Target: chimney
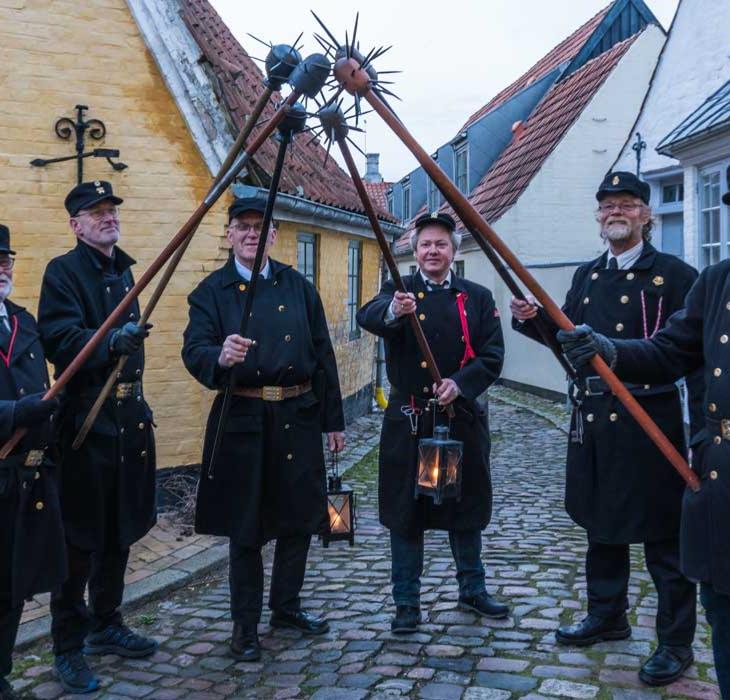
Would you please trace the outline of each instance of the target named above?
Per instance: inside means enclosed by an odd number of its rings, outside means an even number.
[[[363,180],[370,183],[380,183],[384,181],[379,171],[379,153],[369,153],[366,155],[367,161],[367,169],[365,174]]]

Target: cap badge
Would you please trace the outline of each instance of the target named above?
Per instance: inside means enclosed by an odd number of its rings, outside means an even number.
[[[613,186],[617,186],[620,182],[620,179],[618,175],[615,175],[612,180],[612,184]]]
[[[101,186],[96,188],[96,192],[99,194],[105,194],[105,190],[103,186]]]
[[[97,180],[92,184],[96,187],[99,187],[101,184],[102,183],[98,180]]]
[[[433,211],[432,213],[431,211],[430,217],[433,219],[437,219],[438,217],[438,211]]]
[[[664,278],[661,276],[655,276],[652,281],[655,286],[660,286],[664,284]]]

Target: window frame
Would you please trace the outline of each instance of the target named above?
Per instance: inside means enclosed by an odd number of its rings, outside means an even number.
[[[319,254],[319,243],[317,234],[306,232],[299,232],[297,235],[297,270],[317,288],[319,276],[318,272]],[[311,280],[306,271],[306,248],[311,245],[312,255],[312,267]],[[305,245],[305,270],[300,269],[300,244]]]
[[[350,341],[361,337],[361,330],[356,320],[356,314],[362,303],[362,241],[351,239],[348,243],[347,270],[347,280],[348,284],[347,297],[348,323],[348,335]],[[352,257],[353,251],[356,251],[356,258],[353,270]]]
[[[411,186],[410,181],[402,183],[402,220],[406,222],[410,221],[412,213],[411,210]]]
[[[454,154],[454,183],[459,191],[465,195],[469,195],[469,155],[468,140],[464,139],[453,146]],[[463,159],[464,171],[462,176],[459,171],[459,161],[463,155]],[[463,190],[460,184],[460,180],[463,176]]]
[[[721,200],[725,185],[725,170],[727,166],[727,161],[720,161],[708,165],[700,169],[698,173],[696,200],[697,208],[697,266],[699,270],[726,259],[730,256],[730,222],[727,211]],[[714,212],[718,213],[716,218],[718,230],[717,242],[707,241],[706,218],[704,214],[708,213],[711,220]],[[705,202],[706,185],[704,180],[709,177],[716,178],[716,182],[709,185],[717,190],[717,200],[716,204],[711,201]],[[710,248],[718,251],[717,258],[713,259],[712,252],[707,253]]]

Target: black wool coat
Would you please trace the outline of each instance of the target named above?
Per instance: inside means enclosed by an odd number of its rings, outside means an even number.
[[[151,411],[143,396],[144,349],[139,350],[128,358],[118,383],[136,383],[131,395],[124,397],[112,390],[80,449],[73,451],[71,444],[118,359],[109,346],[112,329],[67,386],[68,399],[60,417],[61,492],[64,523],[68,540],[81,550],[98,551],[113,546],[126,548],[146,534],[156,521],[155,496],[155,476],[156,460]],[[131,268],[135,261],[117,246],[111,259],[79,241],[74,249],[50,261],[44,273],[39,303],[38,324],[46,357],[54,364],[56,376],[61,374],[134,284]],[[139,319],[139,305],[135,299],[116,326]]]
[[[270,259],[270,277],[259,280],[246,336],[257,342],[248,352],[244,362],[226,370],[217,363],[225,337],[238,333],[248,285],[239,275],[232,256],[226,264],[205,278],[189,296],[189,322],[184,334],[182,357],[187,370],[206,387],[219,392],[213,402],[207,422],[196,508],[196,532],[230,537],[242,546],[256,547],[275,537],[319,533],[327,527],[326,482],[322,432],[344,431],[343,409],[336,362],[322,303],[314,286],[289,266]],[[210,459],[222,403],[222,391],[228,383],[232,371],[236,387],[296,386],[311,381],[315,390],[278,402],[233,395],[219,453],[210,479]]]
[[[484,529],[491,519],[492,491],[489,461],[490,441],[486,408],[475,401],[499,376],[503,363],[504,347],[500,321],[491,292],[480,285],[452,275],[452,284],[448,289],[428,291],[420,273],[402,277],[406,289],[416,295],[418,316],[442,377],[454,379],[462,394],[454,403],[455,416],[451,424],[450,437],[464,442],[461,500],[447,499],[438,506],[427,496],[414,497],[417,469],[419,440],[432,434],[433,413],[424,410],[433,396],[432,381],[407,318],[403,317],[390,324],[384,320],[396,289],[391,281],[387,281],[377,296],[359,310],[356,321],[365,329],[384,338],[387,373],[391,390],[381,432],[379,462],[379,499],[380,521],[387,527],[408,536],[425,529],[458,530]],[[460,368],[466,345],[458,313],[457,296],[460,292],[466,294],[465,306],[471,344],[476,356]],[[412,405],[424,411],[418,421],[417,434],[413,436],[409,417],[402,411]],[[437,424],[447,424],[446,414],[438,410]]]
[[[704,270],[688,295],[685,308],[671,317],[666,327],[649,341],[618,341],[616,372],[624,381],[669,382],[698,369],[704,373],[705,391],[702,401],[703,427],[692,438],[692,466],[702,482],[698,493],[685,489],[682,511],[680,549],[682,570],[689,579],[711,583],[719,593],[730,596],[730,261],[723,261]]]
[[[568,447],[565,502],[567,511],[575,522],[586,529],[591,540],[612,544],[658,541],[678,537],[683,481],[615,396],[609,392],[595,396],[584,396],[579,410],[572,413],[571,432],[575,430],[577,421],[582,421],[583,433],[582,444],[571,438]],[[670,315],[683,307],[685,296],[698,275],[693,268],[674,256],[662,253],[646,242],[640,257],[629,270],[606,270],[607,252],[576,270],[563,309],[573,323],[590,325],[595,331],[613,338],[642,338],[664,327]],[[678,388],[672,383],[642,382],[630,388],[632,394],[682,454],[686,454],[682,411]],[[695,420],[702,384],[702,377],[696,374],[688,379]],[[539,341],[540,337],[531,322],[521,324],[513,320],[513,328]],[[582,379],[596,374],[589,365],[579,373]],[[558,328],[543,314],[554,333]],[[602,383],[591,380],[593,387]]]
[[[50,591],[62,583],[66,576],[66,555],[58,492],[58,472],[54,462],[55,452],[53,422],[49,421],[29,430],[7,459],[0,461],[0,598],[10,600],[13,606],[22,605],[23,600],[37,593]],[[26,396],[48,390],[49,377],[34,317],[23,308],[7,300],[5,304],[14,335],[7,352],[0,352],[0,442],[5,442],[14,433],[14,413],[16,401]],[[45,450],[42,463],[37,466],[24,466],[29,450]]]

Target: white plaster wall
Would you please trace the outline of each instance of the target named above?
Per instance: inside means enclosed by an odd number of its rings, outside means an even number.
[[[655,148],[666,135],[730,78],[730,0],[680,0],[679,7],[639,119],[628,139],[617,162],[616,169],[635,170],[635,154],[631,149],[634,133],[638,130],[648,145],[642,156],[642,172],[649,172],[676,165],[678,161],[656,153]],[[691,249],[685,241],[685,251]]]

